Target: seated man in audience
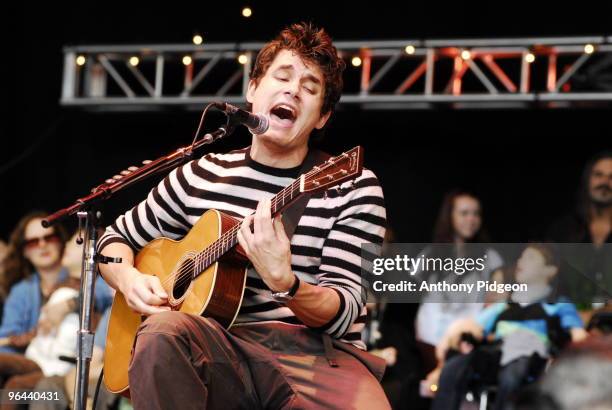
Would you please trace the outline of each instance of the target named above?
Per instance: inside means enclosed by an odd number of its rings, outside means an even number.
[[[558,272],[559,264],[554,250],[549,245],[532,243],[528,245],[517,262],[516,281],[527,285],[527,291],[512,294],[509,302],[493,304],[480,313],[476,319],[465,319],[453,323],[437,349],[438,356],[441,361],[446,357],[449,349],[455,349],[460,353],[451,357],[438,369],[440,373],[438,387],[432,409],[458,409],[470,383],[474,370],[474,360],[480,349],[474,349],[473,343],[465,342],[471,338],[477,340],[490,339],[499,342],[499,355],[492,357],[499,358],[498,388],[496,394],[495,409],[502,409],[508,398],[524,384],[532,368],[535,359],[546,359],[557,349],[563,348],[569,341],[578,341],[584,339],[587,334],[573,303],[553,303],[551,283]],[[436,378],[435,373],[430,375],[430,380]]]

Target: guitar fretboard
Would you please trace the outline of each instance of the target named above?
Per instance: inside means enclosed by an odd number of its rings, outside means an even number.
[[[237,233],[241,226],[240,222],[221,235],[221,237],[211,244],[205,249],[194,256],[194,278],[218,260],[238,243]],[[275,216],[289,205],[301,195],[300,188],[300,179],[299,177],[273,197],[271,201],[271,212],[273,218]]]
[[[355,147],[349,151],[328,160],[323,164],[314,167],[308,172],[302,175],[274,196],[271,201],[271,212],[272,218],[296,200],[304,191],[311,192],[318,192],[352,178],[360,174],[362,167],[362,159],[360,147]],[[224,233],[204,250],[188,258],[179,268],[178,273],[180,277],[177,282],[186,283],[190,278],[194,279],[217,261],[238,243],[237,234],[242,224],[238,223]]]

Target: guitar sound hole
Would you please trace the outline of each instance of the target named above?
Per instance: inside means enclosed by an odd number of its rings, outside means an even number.
[[[193,275],[194,265],[194,261],[190,259],[183,262],[180,267],[177,273],[177,277],[174,283],[172,294],[173,298],[177,300],[183,297],[187,291],[191,283]]]

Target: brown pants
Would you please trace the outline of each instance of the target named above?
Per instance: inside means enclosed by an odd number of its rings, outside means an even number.
[[[389,403],[379,383],[367,367],[377,360],[372,356],[351,346],[335,342],[337,349],[332,350],[339,367],[331,367],[327,359],[321,335],[309,329],[280,323],[266,323],[236,326],[229,331],[225,330],[214,320],[177,312],[166,312],[151,316],[142,324],[138,332],[129,373],[131,397],[135,409],[254,409],[311,409],[315,408],[360,409],[390,409]]]

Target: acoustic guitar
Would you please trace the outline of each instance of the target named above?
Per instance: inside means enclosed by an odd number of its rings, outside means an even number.
[[[207,210],[183,239],[178,241],[162,237],[151,241],[135,257],[135,267],[142,273],[157,276],[168,294],[168,304],[172,310],[215,318],[223,327],[230,328],[239,312],[244,292],[249,262],[240,246],[236,246],[240,220],[216,210]],[[109,391],[129,396],[128,368],[131,356],[131,351],[138,328],[145,318],[129,308],[123,294],[117,291],[114,297],[108,329],[104,362],[104,382]],[[299,177],[273,197],[271,201],[272,217],[281,212],[305,193],[317,193],[358,177],[362,171],[362,148],[358,146],[340,155],[331,158]]]

